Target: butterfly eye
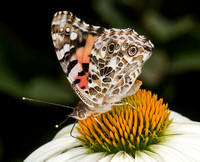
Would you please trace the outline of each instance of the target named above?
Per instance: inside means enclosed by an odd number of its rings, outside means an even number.
[[[134,56],[137,52],[137,47],[133,46],[131,46],[128,50],[128,55],[130,56]]]
[[[85,114],[84,113],[80,111],[79,113],[79,117],[82,118],[86,117],[85,116]]]
[[[115,46],[115,44],[114,43],[110,43],[108,47],[108,51],[110,54],[113,53]]]

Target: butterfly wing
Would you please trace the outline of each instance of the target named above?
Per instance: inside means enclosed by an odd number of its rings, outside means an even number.
[[[152,43],[142,36],[139,36],[134,30],[130,29],[123,30],[111,29],[109,32],[103,35],[96,40],[92,51],[91,58],[89,65],[89,72],[88,83],[89,93],[92,99],[95,103],[100,105],[108,103],[114,103],[120,101],[124,97],[136,91],[130,89],[134,87],[134,85],[137,78],[140,74],[143,65],[146,61],[151,56],[153,47]]]
[[[66,76],[73,88],[76,93],[85,104],[89,106],[93,106],[88,95],[88,76],[90,56],[93,45],[96,39],[107,31],[105,28],[101,27],[94,26],[86,24],[86,23],[78,18],[70,12],[65,11],[56,13],[53,19],[51,29],[51,34],[54,46],[56,51],[57,57]]]

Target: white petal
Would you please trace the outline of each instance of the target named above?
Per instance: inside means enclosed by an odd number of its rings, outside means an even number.
[[[87,149],[83,147],[76,147],[78,148],[73,148],[69,150],[66,152],[60,154],[56,156],[51,158],[51,159],[48,160],[48,162],[62,162],[69,161],[69,160],[79,156],[86,155],[88,153],[88,149]]]
[[[175,142],[173,143],[177,142],[175,143],[179,142],[183,144],[186,144],[192,148],[196,146],[198,146],[200,146],[200,140],[200,135],[195,135],[197,134],[191,135],[187,135],[188,134],[184,135],[174,136],[170,138],[170,142]],[[200,149],[200,147],[199,147],[199,151]]]
[[[111,161],[111,160],[115,154],[110,154],[112,155],[108,155],[99,160],[99,162],[106,162]]]
[[[146,162],[146,161],[150,162],[154,162],[161,161],[161,158],[156,154],[152,152],[145,150],[141,151],[138,151],[135,157],[135,161],[138,162]]]
[[[136,160],[131,156],[129,155],[125,152],[121,151],[116,154],[115,155],[110,162],[133,162]]]
[[[172,124],[170,124],[170,125],[167,129],[165,134],[171,133],[174,134],[180,134],[178,135],[183,134],[200,134],[200,123],[198,122],[172,122]]]
[[[77,146],[80,145],[80,142],[76,139],[72,137],[68,134],[69,135],[64,137],[66,138],[62,138],[56,139],[42,146],[36,150],[30,155],[25,159],[25,162],[36,161],[43,161],[47,159],[52,156],[56,156],[54,155],[59,154],[62,152],[66,150]]]
[[[193,159],[198,160],[200,159],[200,154],[199,154],[200,152],[199,145],[195,147],[190,145],[177,142],[175,144],[175,142],[173,143],[168,143],[168,146],[178,151],[187,158],[188,158],[188,161],[193,161],[195,160]]]
[[[66,162],[88,162],[93,161],[91,162],[96,162],[103,158],[105,155],[105,153],[100,153],[102,152],[98,153],[92,153],[88,154],[90,153],[86,154],[80,155],[76,157],[70,159]]]
[[[171,153],[173,153],[183,160],[182,158],[184,157],[186,161],[195,161],[200,159],[200,123],[191,121],[189,122],[174,122],[170,125],[166,131],[163,142],[161,144],[169,148],[170,149],[165,149],[169,152],[171,149]],[[155,147],[155,151],[156,149],[156,145],[154,145]]]
[[[156,145],[152,145],[151,148],[153,151],[154,152],[158,154],[160,157],[162,162],[163,161],[167,161],[165,162],[172,161],[179,161],[183,162],[185,161],[189,161],[189,160],[185,155],[178,151],[173,148],[157,144]]]
[[[171,120],[173,117],[173,122],[183,122],[192,121],[190,119],[174,111],[171,111],[171,113],[169,117]]]
[[[173,148],[179,151],[186,156],[191,159],[200,159],[200,135],[195,134],[191,135],[193,134],[187,135],[187,134],[185,135],[179,135],[171,137],[170,140],[166,141],[165,145],[169,147]]]

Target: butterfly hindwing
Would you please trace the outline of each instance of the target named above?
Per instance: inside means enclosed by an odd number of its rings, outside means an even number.
[[[151,51],[144,49],[149,45],[147,41],[144,37],[138,35],[134,30],[130,29],[120,30],[116,29],[112,29],[107,33],[98,38],[95,43],[92,51],[91,58],[89,66],[89,74],[88,83],[89,93],[92,99],[96,104],[109,103],[114,103],[118,101],[122,98],[129,94],[128,92],[134,92],[134,90],[131,90],[137,78],[141,72],[142,67],[144,63],[151,55]]]

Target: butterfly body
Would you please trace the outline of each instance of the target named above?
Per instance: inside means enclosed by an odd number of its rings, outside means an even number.
[[[75,92],[81,100],[70,116],[80,120],[84,119],[93,114],[100,114],[111,110],[112,105],[119,101],[123,98],[136,93],[142,83],[142,82],[136,79],[140,75],[143,64],[148,60],[152,53],[153,45],[147,38],[138,34],[132,29],[107,29],[100,27],[86,24],[86,23],[69,12],[65,11],[56,13],[52,22],[52,38],[58,59],[65,74]]]

